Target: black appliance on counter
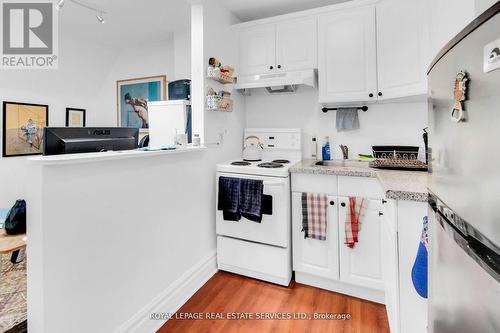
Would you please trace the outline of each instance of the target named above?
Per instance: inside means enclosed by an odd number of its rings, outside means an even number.
[[[173,81],[168,83],[168,99],[171,100],[190,100],[191,98],[191,80],[187,79],[181,79],[183,80],[179,80]]]

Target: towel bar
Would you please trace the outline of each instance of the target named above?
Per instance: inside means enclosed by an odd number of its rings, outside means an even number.
[[[325,114],[326,113],[329,111],[336,111],[339,109],[337,108],[328,108],[326,107],[322,108],[322,110]],[[368,107],[367,106],[363,106],[361,107],[357,107],[357,109],[362,111],[364,112],[368,111]]]

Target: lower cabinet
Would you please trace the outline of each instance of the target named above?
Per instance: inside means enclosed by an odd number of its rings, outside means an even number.
[[[380,219],[379,215],[381,200],[368,200],[359,236],[359,241],[354,248],[348,248],[345,244],[345,224],[348,207],[348,197],[328,196],[327,223],[327,235],[324,241],[304,237],[302,230],[302,211],[301,192],[292,192],[293,263],[294,271],[305,273],[319,277],[335,280],[348,284],[372,289],[383,290],[383,286],[381,262],[381,238]],[[347,294],[351,288],[347,288]]]
[[[385,304],[391,333],[421,333],[426,331],[427,315],[427,301],[417,294],[412,282],[411,273],[419,244],[422,226],[422,219],[427,213],[427,203],[407,201],[382,199],[383,193],[375,179],[371,178],[334,176],[305,174],[292,174],[292,226],[293,248],[293,267],[298,282]],[[302,192],[323,193],[328,194],[327,223],[327,231],[326,240],[305,239],[302,230]],[[348,196],[369,198],[358,236],[359,241],[352,249],[345,246],[345,226],[349,205]]]
[[[302,210],[301,193],[294,192],[292,195],[293,233],[293,267],[295,271],[307,273],[325,278],[339,280],[339,258],[338,251],[339,247],[338,226],[338,212],[337,208],[338,204],[337,198],[332,196],[328,196],[327,225],[327,230],[326,239],[325,241],[308,238],[304,238],[304,232],[302,232]]]
[[[346,282],[370,288],[384,290],[381,262],[381,233],[380,218],[381,200],[367,200],[367,203],[364,216],[362,220],[358,237],[359,242],[352,248],[345,246],[345,228],[346,218],[349,208],[349,199],[346,197],[339,197],[339,233],[341,241],[340,252],[340,280]]]

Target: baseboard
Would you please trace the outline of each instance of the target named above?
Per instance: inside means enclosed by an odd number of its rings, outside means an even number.
[[[320,277],[306,273],[295,271],[295,281],[298,283],[304,284],[340,293],[359,298],[382,304],[385,304],[385,297],[383,291],[354,285],[336,280],[328,279]]]
[[[216,257],[216,252],[215,250],[201,260],[174,282],[166,289],[118,328],[113,333],[154,333],[168,320],[151,320],[149,316],[153,313],[174,313],[200,288],[217,272]]]

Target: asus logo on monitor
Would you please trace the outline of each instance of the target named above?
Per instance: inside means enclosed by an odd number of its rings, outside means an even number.
[[[92,134],[96,136],[105,135],[111,135],[111,131],[109,130],[94,130]]]

